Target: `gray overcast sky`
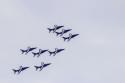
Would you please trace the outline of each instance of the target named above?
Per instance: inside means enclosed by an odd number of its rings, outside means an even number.
[[[3,83],[125,83],[125,24],[125,0],[0,0],[0,51],[1,49],[0,57],[0,67],[1,65],[0,74],[0,82]],[[39,58],[33,58],[31,54],[25,56],[21,55],[19,49],[21,48],[25,48],[28,46],[36,46],[40,48],[47,49],[45,48],[54,49],[55,47],[62,48],[66,48],[66,50],[55,57],[49,57],[47,53],[43,56]],[[73,29],[71,33],[79,33],[79,36],[68,43],[61,41],[63,40],[54,36],[56,35],[48,34],[46,28],[55,25],[53,24],[64,25],[66,29],[69,28]],[[36,72],[33,67],[35,65],[39,65],[41,61],[50,62],[54,63],[40,72]],[[12,68],[17,68],[21,65],[26,66],[31,66],[31,68],[26,71],[22,72],[21,75],[13,75]]]

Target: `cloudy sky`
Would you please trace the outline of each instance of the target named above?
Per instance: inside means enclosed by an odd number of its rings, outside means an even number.
[[[3,83],[125,83],[125,24],[125,0],[10,0],[0,0],[0,51],[1,49],[0,58],[0,82]],[[26,55],[21,55],[19,48],[27,48],[25,47],[30,46],[37,47],[43,49],[49,49],[53,50],[56,47],[61,48],[65,48],[66,50],[55,57],[49,57],[47,53],[39,58],[33,58],[31,54]],[[79,33],[80,35],[69,42],[63,42],[62,38],[57,37],[53,34],[49,34],[46,28],[51,27],[55,24],[60,25],[64,25],[66,29],[73,29],[70,33]],[[35,71],[33,65],[39,65],[41,61],[47,62],[51,62],[52,64],[40,72]],[[26,66],[30,66],[30,68],[23,72],[19,75],[14,75],[12,69],[17,68],[21,65]],[[64,35],[68,37],[68,34]]]

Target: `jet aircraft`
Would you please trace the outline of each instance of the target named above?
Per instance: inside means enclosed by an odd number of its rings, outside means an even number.
[[[73,38],[79,35],[80,34],[69,34],[69,37],[62,37],[64,40],[65,42],[66,40],[69,41]]]
[[[25,55],[31,51],[35,50],[37,47],[27,47],[27,49],[26,50],[20,49],[23,55],[25,52]]]
[[[40,57],[40,55],[48,51],[49,50],[45,50],[39,49],[39,52],[34,53],[36,52],[32,52],[32,53],[34,56],[35,58],[35,56]]]
[[[64,50],[66,49],[61,49],[55,48],[55,51],[52,52],[48,50],[48,51],[51,57],[52,53],[53,55],[54,56],[58,53],[59,53]]]
[[[41,65],[39,66],[34,66],[37,72],[38,68],[39,70],[40,71],[44,68],[50,65],[51,65],[51,63],[47,63],[41,62]]]
[[[72,30],[73,29],[62,29],[62,32],[55,32],[58,37],[58,35],[62,36],[66,33]]]
[[[23,71],[29,68],[30,67],[26,67],[20,66],[19,69],[12,69],[15,75],[17,72],[19,74]]]
[[[55,32],[59,29],[65,26],[62,26],[54,25],[54,28],[47,28],[49,31],[49,33],[52,32],[54,33]]]

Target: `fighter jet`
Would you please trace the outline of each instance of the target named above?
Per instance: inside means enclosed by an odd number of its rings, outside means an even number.
[[[48,51],[49,50],[45,50],[39,49],[39,52],[36,53],[34,52],[31,53],[35,56],[33,57],[37,56],[38,57],[42,54]]]
[[[51,57],[52,53],[54,57],[57,53],[59,53],[64,50],[66,49],[61,49],[55,48],[55,51],[51,52],[52,51],[48,51],[50,54]]]
[[[20,66],[19,69],[12,69],[15,75],[17,72],[19,74],[23,71],[29,68],[30,67],[26,67]]]
[[[55,31],[65,26],[62,26],[54,25],[54,28],[46,28],[49,30],[49,34],[51,32],[55,33],[53,32],[57,32]]]
[[[72,30],[73,29],[65,29],[67,30],[63,29],[62,28],[62,32],[55,32],[58,37],[58,35],[62,36],[66,33]]]
[[[35,50],[37,47],[27,47],[27,49],[26,50],[20,49],[23,55],[25,52],[25,55],[31,51]]]
[[[62,37],[64,40],[65,42],[66,40],[69,41],[73,38],[79,35],[80,34],[69,34],[69,37]]]
[[[36,72],[39,68],[39,72],[40,71],[44,68],[50,65],[52,63],[47,63],[41,62],[41,65],[39,66],[33,66],[36,68]]]

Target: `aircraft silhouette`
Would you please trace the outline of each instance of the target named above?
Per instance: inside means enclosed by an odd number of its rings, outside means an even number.
[[[39,68],[39,72],[40,71],[44,68],[50,65],[51,65],[51,63],[47,63],[41,62],[41,65],[39,66],[33,66],[36,68],[36,72]]]
[[[51,57],[52,53],[53,55],[54,56],[58,53],[59,53],[64,50],[66,49],[61,49],[55,48],[55,51],[52,52],[48,50],[48,51]]]
[[[38,58],[41,54],[42,54],[48,51],[49,50],[45,50],[39,49],[39,52],[36,53],[34,52],[31,53],[34,55],[35,58],[36,54]]]
[[[35,50],[37,47],[27,47],[27,49],[26,50],[20,49],[23,55],[25,52],[25,55],[31,51]]]
[[[54,28],[47,28],[49,31],[49,33],[53,31],[53,33],[57,31],[55,30],[57,30],[65,26],[62,26],[54,25]]]
[[[69,41],[73,38],[79,35],[80,34],[69,34],[69,37],[62,37],[64,40],[65,42],[66,40]]]
[[[58,37],[58,35],[62,36],[66,33],[72,30],[73,29],[65,29],[67,30],[63,29],[62,28],[62,32],[55,32]]]
[[[12,69],[15,75],[17,72],[19,74],[23,71],[29,68],[30,67],[26,67],[20,66],[19,69],[15,70],[17,69]]]

